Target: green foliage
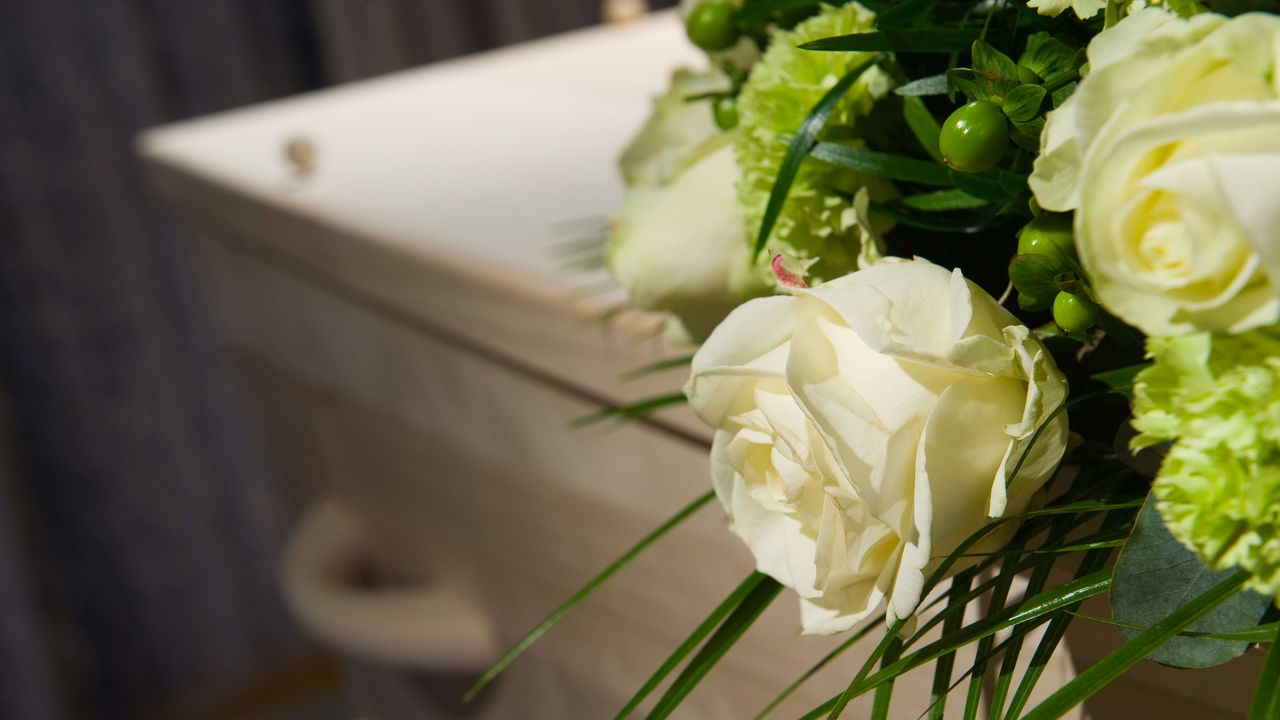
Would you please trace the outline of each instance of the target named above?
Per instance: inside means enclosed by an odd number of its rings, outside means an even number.
[[[1117,560],[1110,598],[1115,619],[1121,622],[1141,626],[1150,626],[1180,606],[1187,598],[1196,596],[1224,579],[1227,574],[1210,570],[1168,532],[1155,506],[1155,498],[1149,497],[1138,516],[1131,536]],[[1243,642],[1229,642],[1198,637],[1175,637],[1150,655],[1151,659],[1164,664],[1188,668],[1208,667],[1225,662],[1243,653],[1249,645]],[[1193,632],[1222,633],[1245,630],[1254,627],[1271,603],[1270,599],[1253,592],[1247,591],[1236,594],[1186,629]],[[1129,640],[1138,635],[1138,630],[1121,629]]]
[[[877,51],[905,53],[947,53],[968,48],[978,35],[976,30],[929,29],[925,30],[883,30],[875,32],[857,33],[831,37],[807,42],[798,46],[801,50],[836,52],[863,51]]]
[[[627,421],[642,419],[663,408],[686,403],[687,399],[683,392],[679,392],[648,398],[632,403],[608,407],[595,413],[572,420],[569,425],[574,428],[580,428],[603,421],[612,419]]]
[[[1021,720],[1055,720],[1100,690],[1125,671],[1163,645],[1239,591],[1250,577],[1248,571],[1238,570],[1137,635],[1061,688],[1025,716]]]
[[[1062,261],[1045,255],[1028,254],[1015,256],[1010,262],[1009,277],[1014,287],[1019,293],[1018,302],[1020,307],[1031,310],[1048,308],[1052,304],[1058,293],[1070,286],[1074,279],[1074,275]]]
[[[752,572],[734,591],[730,593],[664,662],[616,715],[614,720],[623,720],[630,715],[676,666],[714,630],[721,625],[722,621],[731,613],[742,607],[747,598],[755,595],[764,586],[764,592],[777,587],[777,582],[758,572]]]

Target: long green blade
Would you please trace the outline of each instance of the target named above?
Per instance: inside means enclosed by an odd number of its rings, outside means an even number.
[[[662,360],[635,368],[621,375],[620,379],[624,381],[630,380],[671,369],[690,365],[693,359],[693,355],[687,355]]]
[[[470,701],[520,655],[582,600],[650,545],[709,502],[714,496],[714,492],[708,491],[687,505],[632,547],[581,588],[518,641],[479,679],[470,687],[464,696],[464,701]]]
[[[1026,715],[1022,720],[1056,720],[1095,693],[1156,649],[1241,589],[1250,576],[1247,571],[1239,570],[1109,654],[1056,692]]]
[[[895,643],[906,624],[906,619],[898,619],[889,627],[881,641],[866,660],[844,691],[834,701],[828,708],[831,713],[827,716],[834,720],[857,694],[859,688],[874,666]]]
[[[668,689],[649,714],[646,720],[662,720],[670,715],[699,682],[735,643],[779,593],[782,586],[775,580],[767,577],[756,585],[689,663]]]
[[[1060,612],[1050,621],[1010,702],[1005,720],[1015,720],[1020,716],[1037,684],[1074,617],[1072,613],[1080,608],[1078,604]],[[1081,560],[1075,574],[1077,578],[1102,569],[1112,554],[1106,547],[1088,551]],[[1100,533],[1107,533],[1116,529],[1129,530],[1132,526],[1133,514],[1127,510],[1107,515]]]
[[[765,246],[798,171],[801,165],[813,147],[828,118],[850,87],[871,67],[885,58],[881,54],[852,69],[832,87],[808,113],[791,139],[770,194],[758,233],[753,255],[757,258]]]
[[[894,683],[892,678],[876,688],[870,720],[887,720],[891,702]],[[901,653],[903,643],[900,638],[894,637],[888,646],[882,660],[882,667],[888,666],[897,660]]]
[[[878,32],[858,33],[819,39],[800,45],[799,49],[817,51],[862,51],[944,53],[968,50],[980,34],[978,30],[961,29],[891,30],[886,29]]]
[[[986,669],[991,656],[995,637],[989,636],[980,640],[977,647],[964,709],[963,720],[976,720],[984,687]],[[1003,608],[1007,602],[1013,579],[1016,574],[1014,567],[1018,560],[1017,556],[1010,556],[1004,562],[996,580],[988,607],[992,609]]]
[[[580,428],[612,418],[623,420],[634,420],[643,418],[663,408],[688,402],[686,396],[681,392],[648,398],[634,403],[608,407],[596,413],[575,419],[570,422],[570,428]]]
[[[949,638],[943,638],[910,654],[878,672],[856,683],[840,695],[832,698],[805,715],[801,720],[815,720],[825,714],[834,719],[851,698],[876,687],[881,683],[933,660],[962,646],[1024,622],[1043,617],[1107,591],[1110,585],[1110,570],[1103,570],[1040,594],[1011,609],[992,617],[965,627]]]
[[[699,643],[716,628],[727,615],[741,604],[744,598],[768,577],[760,572],[752,572],[743,582],[710,613],[707,617],[663,663],[615,716],[615,720],[621,720],[629,716],[641,703]]]
[[[931,702],[927,712],[929,720],[942,720],[944,714],[946,698],[952,686],[951,676],[954,668],[955,651],[940,656],[935,664],[935,671],[932,689]],[[942,637],[948,637],[959,629],[963,620],[963,611],[967,604],[963,597],[971,586],[973,575],[972,571],[965,571],[956,576],[948,593],[948,609],[957,611],[943,623]]]
[[[932,162],[867,150],[832,142],[817,142],[810,153],[813,157],[841,166],[891,179],[924,184],[948,186],[952,184],[949,173],[946,167]]]
[[[791,695],[806,681],[850,647],[867,636],[874,629],[880,626],[884,621],[885,615],[881,613],[869,621],[865,622],[862,628],[856,632],[812,666],[786,688],[756,715],[752,720],[762,720],[774,709]]]
[[[1280,632],[1276,632],[1271,639],[1271,646],[1258,680],[1247,720],[1271,720],[1280,716]]]
[[[1270,643],[1280,629],[1280,622],[1270,622],[1247,630],[1219,633],[1191,631],[1182,631],[1178,636],[1237,642],[1244,642],[1253,644]],[[1108,618],[1077,612],[1071,612],[1076,618],[1110,625],[1114,627],[1140,631],[1146,630],[1149,626],[1123,622]]]

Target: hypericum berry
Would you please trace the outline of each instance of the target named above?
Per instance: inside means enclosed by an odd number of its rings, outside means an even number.
[[[1009,127],[1003,112],[993,103],[982,99],[965,104],[950,115],[942,126],[939,141],[944,163],[956,170],[963,172],[981,172],[995,166],[1003,156],[1009,144]]]
[[[723,131],[729,131],[736,127],[739,121],[739,116],[735,97],[731,96],[725,96],[716,100],[713,106],[713,114],[716,125]]]
[[[1071,214],[1053,213],[1046,213],[1035,218],[1019,232],[1017,250],[1018,254],[1034,254],[1046,256],[1065,264],[1068,258],[1074,255],[1072,224]]]
[[[686,20],[687,35],[693,44],[706,51],[717,51],[727,49],[738,40],[740,33],[736,20],[737,9],[733,3],[721,1],[703,2],[692,10]]]
[[[1059,292],[1055,298],[1053,306],[1053,317],[1056,324],[1063,330],[1067,332],[1074,332],[1087,330],[1095,323],[1100,311],[1098,305],[1082,295],[1065,292]]]

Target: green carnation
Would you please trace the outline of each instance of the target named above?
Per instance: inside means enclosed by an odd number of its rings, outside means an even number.
[[[1252,572],[1251,587],[1270,596],[1280,595],[1280,326],[1270,326],[1239,335],[1200,333],[1170,338],[1151,338],[1147,347],[1154,364],[1137,375],[1135,383],[1135,448],[1173,440],[1154,487],[1161,515],[1172,534],[1217,571],[1237,566]]]
[[[829,7],[790,30],[778,32],[760,61],[754,67],[738,98],[739,125],[735,133],[735,151],[743,174],[738,193],[751,238],[757,235],[768,199],[787,149],[785,137],[794,134],[809,111],[846,73],[874,57],[874,53],[804,51],[796,46],[821,38],[873,30],[875,14],[855,2],[839,7]],[[770,237],[770,247],[802,260],[819,259],[809,270],[810,282],[839,277],[856,269],[863,242],[872,242],[860,221],[852,199],[860,188],[868,188],[871,200],[882,201],[897,194],[888,180],[809,158],[801,166]],[[872,68],[862,75],[831,114],[822,139],[862,146],[857,138],[859,120],[867,116],[876,100],[891,90],[893,79],[879,68]]]

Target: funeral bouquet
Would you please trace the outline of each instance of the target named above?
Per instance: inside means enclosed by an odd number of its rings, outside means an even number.
[[[666,718],[781,590],[797,597],[804,632],[850,636],[822,665],[868,633],[882,638],[839,694],[805,716],[836,718],[855,696],[872,693],[877,718],[890,710],[894,677],[931,663],[936,675],[922,718],[963,705],[963,717],[1057,719],[1144,658],[1188,669],[1224,663],[1258,644],[1271,646],[1257,682],[1250,718],[1280,718],[1280,651],[1275,651],[1280,570],[1280,18],[1247,0],[861,0],[687,1],[681,11],[690,41],[707,52],[709,70],[680,70],[619,163],[629,191],[604,248],[605,263],[633,306],[666,314],[668,339],[699,346],[685,359],[690,368],[683,393],[610,410],[628,418],[683,400],[714,431],[707,494],[644,540],[519,643],[477,689],[621,564],[714,496],[758,566],[662,665],[617,716],[628,717],[675,672],[647,714]],[[1108,622],[1125,638],[1117,649],[1033,706],[1032,691],[1071,622]],[[1106,593],[1111,617],[1081,617],[1080,603]],[[972,645],[972,666],[956,667],[956,650]],[[966,622],[966,610],[980,601],[979,620]]]

